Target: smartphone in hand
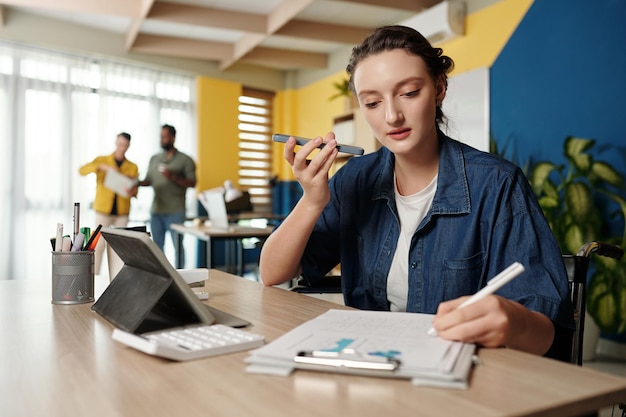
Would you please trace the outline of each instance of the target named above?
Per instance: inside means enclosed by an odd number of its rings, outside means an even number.
[[[364,155],[364,149],[359,147],[341,144],[337,144],[336,147],[339,152],[347,153],[355,155]],[[277,134],[273,134],[273,141],[278,142],[284,143],[288,140],[291,135]],[[301,146],[306,144],[310,139],[299,137],[293,136],[296,140],[297,145]],[[326,143],[322,142],[318,147],[320,149],[324,147]]]

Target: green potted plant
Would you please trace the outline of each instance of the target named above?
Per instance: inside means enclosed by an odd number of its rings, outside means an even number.
[[[342,80],[334,83],[333,82],[333,86],[336,91],[329,99],[331,101],[342,97],[345,98],[345,103],[346,113],[358,106],[358,102],[356,98],[352,92],[349,86],[349,80],[346,78]]]
[[[530,168],[529,180],[541,207],[555,235],[563,253],[575,254],[583,243],[596,240],[616,244],[626,248],[626,227],[618,233],[610,228],[610,219],[614,223],[624,222],[626,214],[625,180],[614,167],[605,161],[597,160],[592,153],[596,140],[571,137],[567,137],[564,143],[564,154],[567,164],[561,165],[543,161],[535,164]],[[589,280],[587,294],[587,310],[602,331],[613,334],[626,334],[626,258],[619,261],[607,257],[594,256],[595,270]],[[618,209],[606,216],[597,203],[601,195],[615,203]]]

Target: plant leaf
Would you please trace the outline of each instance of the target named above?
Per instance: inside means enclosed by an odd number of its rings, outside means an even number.
[[[591,167],[591,172],[600,179],[616,187],[620,188],[624,186],[624,181],[620,174],[609,164],[605,162],[601,161],[594,161]]]
[[[576,254],[579,248],[585,243],[582,232],[580,226],[576,224],[571,224],[567,229],[564,236],[565,252],[571,254]]]
[[[547,162],[538,162],[532,170],[529,180],[532,188],[536,196],[540,195],[543,189],[544,184],[549,175],[556,167],[554,164]]]
[[[586,175],[590,172],[593,161],[593,158],[588,154],[583,153],[571,158],[572,163],[577,169],[582,174]]]
[[[538,201],[540,206],[544,212],[559,207],[559,204],[558,199],[548,196],[544,196],[538,199]]]
[[[622,236],[621,243],[622,247],[626,247],[626,200],[620,196],[612,193],[607,193],[608,196],[619,204],[622,214],[622,219],[623,219],[625,223],[625,227]]]
[[[585,222],[593,209],[593,201],[592,192],[589,186],[581,182],[575,182],[566,185],[565,190],[565,203],[566,209],[572,216],[575,222]]]
[[[590,139],[585,139],[573,137],[568,137],[565,142],[564,146],[565,148],[564,153],[566,158],[571,161],[575,168],[586,176],[590,169],[593,159],[590,154],[584,152],[591,148],[595,143],[595,141]]]
[[[567,137],[564,143],[564,152],[565,156],[574,159],[585,152],[587,150],[594,146],[595,140],[591,139],[587,139],[570,136],[571,137]]]
[[[549,179],[544,183],[543,190],[544,192],[547,197],[550,197],[558,201],[559,199],[559,193],[555,185]]]
[[[598,298],[595,310],[596,317],[594,316],[598,325],[603,331],[611,333],[615,331],[617,326],[616,325],[617,300],[615,295],[610,293],[606,293]]]

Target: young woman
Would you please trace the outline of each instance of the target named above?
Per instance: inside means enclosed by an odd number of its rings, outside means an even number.
[[[279,284],[301,274],[311,282],[319,279],[340,262],[345,304],[362,309],[436,313],[433,324],[440,337],[476,343],[489,347],[506,346],[538,354],[545,354],[553,343],[556,330],[573,328],[571,308],[567,295],[567,279],[559,249],[524,175],[513,164],[450,139],[438,128],[443,118],[441,106],[446,94],[447,74],[454,63],[415,30],[400,26],[379,28],[353,50],[347,70],[360,107],[382,148],[373,154],[353,158],[328,181],[328,172],[337,154],[335,136],[329,132],[325,137],[326,146],[313,158],[311,153],[323,140],[319,136],[295,153],[295,139],[286,142],[284,154],[304,192],[296,207],[263,246],[259,271],[266,286]],[[492,295],[460,310],[456,307],[514,261],[524,264],[525,272]]]

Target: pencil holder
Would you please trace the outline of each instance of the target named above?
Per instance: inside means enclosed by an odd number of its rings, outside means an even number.
[[[79,251],[77,252],[52,252],[52,304],[77,304],[94,302],[94,251]]]

